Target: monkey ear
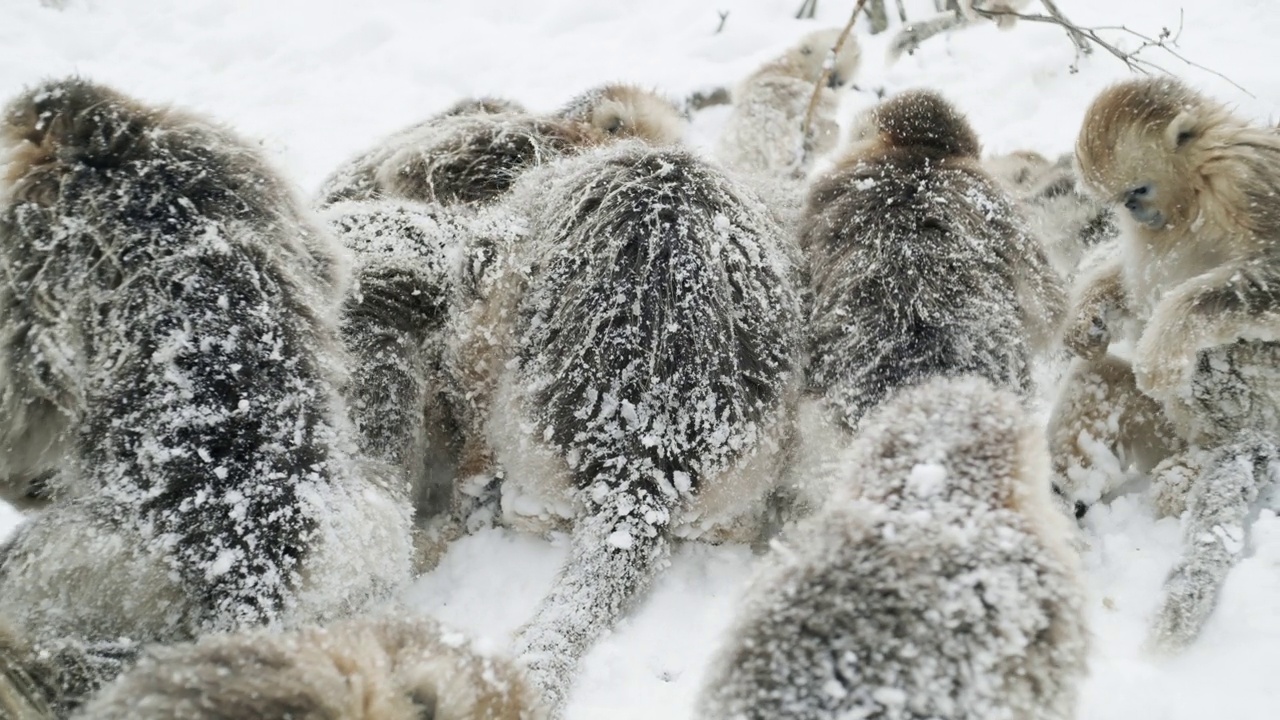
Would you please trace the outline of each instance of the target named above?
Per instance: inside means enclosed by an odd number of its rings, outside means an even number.
[[[1189,111],[1183,111],[1171,121],[1165,131],[1165,137],[1166,147],[1175,151],[1183,147],[1198,134],[1195,119]]]

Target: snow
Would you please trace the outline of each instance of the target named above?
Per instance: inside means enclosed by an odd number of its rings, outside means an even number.
[[[843,24],[851,2],[821,1],[816,22],[792,20],[800,0],[648,0],[479,0],[427,3],[410,0],[185,0],[67,0],[63,11],[45,7],[37,0],[0,1],[0,96],[7,97],[42,79],[77,72],[150,101],[169,102],[214,116],[263,145],[277,166],[307,194],[340,163],[387,134],[474,93],[510,97],[536,110],[553,110],[587,88],[614,79],[656,87],[679,99],[695,90],[734,83],[815,28]],[[1266,512],[1257,520],[1245,556],[1228,577],[1218,606],[1199,641],[1176,659],[1152,659],[1141,648],[1164,576],[1182,548],[1178,521],[1154,519],[1154,508],[1138,488],[1092,508],[1085,520],[1092,628],[1096,638],[1080,716],[1086,720],[1228,718],[1254,720],[1274,717],[1280,698],[1280,518]],[[864,54],[857,85],[894,91],[924,84],[939,89],[967,113],[989,153],[1031,148],[1052,157],[1069,150],[1087,103],[1104,85],[1128,73],[1120,62],[1099,49],[1072,74],[1073,48],[1058,28],[1027,23],[1005,32],[989,26],[930,40],[914,55],[885,67],[886,35],[870,38],[859,28]],[[705,666],[731,616],[756,559],[746,547],[681,545],[641,606],[589,653],[569,704],[567,720],[688,717]],[[532,614],[566,556],[567,542],[488,529],[458,541],[436,570],[415,585],[406,600],[499,646]],[[1260,122],[1280,117],[1280,76],[1264,56],[1280,33],[1274,0],[1200,0],[1184,6],[1179,52],[1249,89],[1253,98],[1209,72],[1188,66],[1157,49],[1143,54]],[[1180,8],[1162,0],[1059,0],[1064,13],[1083,25],[1126,25],[1151,35],[1178,27]],[[719,106],[696,115],[689,142],[709,152],[728,113]],[[840,115],[843,125],[876,98],[871,92],[846,91]],[[14,531],[19,515],[0,503],[0,537]],[[924,17],[930,0],[907,0],[912,18]],[[1131,50],[1137,41],[1109,31],[1103,36]],[[722,33],[713,34],[725,5],[732,5]]]

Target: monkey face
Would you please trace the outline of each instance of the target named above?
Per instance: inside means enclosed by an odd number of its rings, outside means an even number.
[[[683,136],[684,122],[675,106],[663,98],[653,93],[629,86],[618,86],[604,96],[590,114],[590,122],[593,127],[609,138],[637,138],[654,145],[669,145],[679,142]]]
[[[1135,223],[1150,230],[1159,230],[1167,226],[1174,218],[1183,215],[1177,203],[1173,202],[1179,191],[1180,177],[1173,158],[1156,142],[1142,133],[1128,133],[1111,147],[1110,157],[1098,158],[1078,149],[1077,161],[1089,190],[1101,200],[1122,206],[1124,213]]]
[[[1088,110],[1076,146],[1076,164],[1087,189],[1099,199],[1122,206],[1122,214],[1150,232],[1188,225],[1196,216],[1197,183],[1203,181],[1204,138],[1214,116],[1208,102],[1177,81],[1165,78],[1126,82],[1103,91]]]

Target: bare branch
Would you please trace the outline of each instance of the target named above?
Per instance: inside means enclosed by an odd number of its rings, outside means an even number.
[[[728,17],[730,11],[727,10],[723,11],[717,11],[720,21],[714,33],[712,34],[720,34],[723,30]]]
[[[992,19],[1002,16],[1014,17],[1020,20],[1053,24],[1065,28],[1075,43],[1077,37],[1082,37],[1117,58],[1133,71],[1148,74],[1154,71],[1171,75],[1165,68],[1139,55],[1148,48],[1158,48],[1186,64],[1212,74],[1224,80],[1251,97],[1256,97],[1246,89],[1225,75],[1188,59],[1175,49],[1183,27],[1184,14],[1180,9],[1178,29],[1174,31],[1166,27],[1154,38],[1121,25],[1115,26],[1082,27],[1068,21],[1059,12],[1055,15],[1026,14],[1002,10],[985,10],[974,7],[973,12],[982,17]],[[1127,52],[1104,40],[1098,35],[1099,31],[1122,32],[1140,40],[1141,44],[1134,50]],[[1084,52],[1077,42],[1078,55]],[[1046,1],[1046,8],[1053,3]],[[1077,69],[1073,62],[1072,70]]]
[[[908,20],[906,10],[904,4],[904,0],[896,0],[896,5],[899,17],[901,22],[905,24]]]
[[[867,15],[870,25],[871,34],[876,35],[888,28],[888,14],[885,5],[885,0],[870,0],[866,10]]]
[[[803,0],[802,4],[794,17],[797,19],[812,19],[816,13],[817,0]]]
[[[868,0],[858,0],[846,25],[843,29],[824,64],[822,72],[816,83],[808,105],[802,126],[802,137],[807,138],[810,130],[814,114],[821,92],[826,85],[828,81],[835,62],[859,15],[866,4]]]
[[[1061,21],[1069,36],[1076,47],[1078,53],[1084,55],[1088,55],[1092,53],[1092,47],[1083,34],[1075,25],[1069,22],[1058,8],[1053,0],[1041,0],[1044,6],[1048,15]]]

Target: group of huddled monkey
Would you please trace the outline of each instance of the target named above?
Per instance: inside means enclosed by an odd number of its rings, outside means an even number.
[[[967,118],[937,91],[903,91],[863,113],[840,142],[836,92],[857,73],[859,47],[821,30],[741,82],[721,140],[710,158],[681,145],[684,117],[671,101],[633,85],[605,84],[544,115],[502,98],[469,99],[387,138],[334,171],[312,203],[304,202],[250,143],[212,121],[78,78],[46,82],[9,102],[0,123],[0,493],[32,515],[0,549],[0,708],[10,718],[279,718],[531,720],[561,716],[581,657],[645,591],[679,541],[771,544],[706,679],[696,712],[708,720],[880,718],[1073,718],[1089,645],[1076,519],[1135,473],[1147,473],[1158,512],[1186,516],[1186,555],[1169,576],[1151,642],[1173,650],[1195,639],[1273,476],[1280,398],[1280,137],[1172,78],[1129,80],[1105,90],[1088,109],[1073,155],[1054,162],[1030,151],[986,158]],[[463,534],[493,524],[536,533],[569,532],[570,554],[550,593],[512,640],[510,660],[395,604],[396,593]],[[1035,422],[1036,369],[1064,362],[1071,355],[1047,429]]]

